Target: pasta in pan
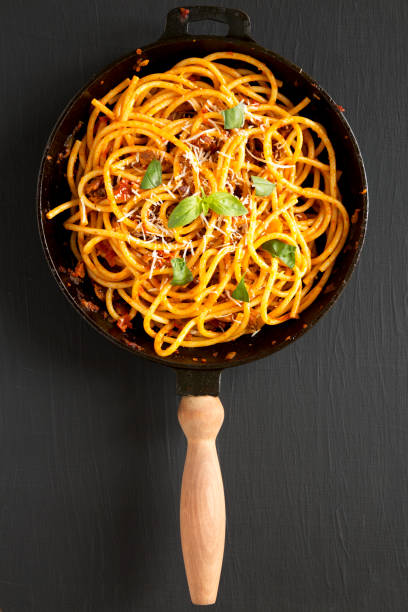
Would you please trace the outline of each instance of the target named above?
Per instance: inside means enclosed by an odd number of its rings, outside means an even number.
[[[167,357],[182,347],[202,347],[233,340],[244,334],[257,332],[263,325],[276,325],[297,316],[315,300],[329,279],[335,260],[345,244],[349,227],[348,213],[341,202],[335,153],[324,127],[300,114],[310,101],[307,97],[295,105],[280,92],[281,84],[264,64],[247,55],[222,51],[203,58],[187,58],[166,72],[124,80],[99,100],[94,100],[85,136],[73,143],[66,170],[72,198],[47,213],[49,220],[66,210],[71,212],[64,225],[71,233],[71,248],[78,261],[76,275],[88,275],[94,284],[96,296],[105,303],[108,315],[125,331],[137,315],[142,317],[145,331],[153,338],[156,354]]]

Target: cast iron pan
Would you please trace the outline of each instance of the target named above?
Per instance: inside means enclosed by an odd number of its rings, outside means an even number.
[[[182,397],[179,412],[179,420],[189,441],[182,483],[180,521],[183,554],[192,602],[198,604],[209,604],[215,602],[223,557],[225,526],[225,507],[222,479],[215,447],[215,439],[223,419],[223,409],[218,397],[221,370],[265,357],[283,348],[309,330],[337,299],[354,269],[363,243],[368,211],[367,185],[363,162],[356,140],[341,110],[322,88],[300,68],[256,43],[250,36],[250,20],[244,12],[227,8],[194,6],[188,8],[188,12],[175,8],[168,14],[165,31],[159,40],[143,49],[143,57],[149,59],[149,64],[139,74],[165,71],[179,60],[192,56],[203,56],[218,51],[233,51],[252,55],[269,66],[277,77],[284,82],[283,91],[292,101],[299,101],[307,95],[312,101],[303,114],[324,124],[336,151],[338,168],[342,170],[340,188],[350,217],[355,213],[346,245],[336,262],[327,288],[300,317],[272,327],[266,326],[254,337],[244,336],[232,342],[198,349],[184,348],[177,354],[163,359],[154,353],[152,340],[145,334],[139,317],[133,328],[124,333],[103,317],[101,312],[89,312],[82,306],[83,300],[94,300],[93,287],[85,280],[80,286],[73,284],[69,272],[75,264],[68,243],[68,235],[62,226],[61,219],[46,220],[46,212],[70,197],[65,177],[66,159],[61,155],[74,133],[80,135],[90,110],[90,102],[94,97],[99,98],[123,79],[133,74],[138,55],[134,52],[115,63],[99,74],[75,96],[60,116],[46,146],[40,169],[37,194],[39,229],[44,250],[53,275],[64,294],[78,311],[97,331],[116,344],[138,355],[174,368],[177,373],[177,391]],[[203,20],[219,21],[229,26],[227,37],[188,34],[188,23]],[[234,359],[225,359],[229,353],[237,353]]]

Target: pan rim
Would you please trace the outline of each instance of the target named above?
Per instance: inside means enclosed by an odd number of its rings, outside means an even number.
[[[183,37],[160,39],[144,47],[143,50],[147,53],[156,47],[173,44],[177,42],[195,42],[203,40],[219,41],[221,46],[229,42],[251,51],[266,54],[274,62],[283,64],[316,89],[323,100],[335,112],[350,140],[353,150],[353,165],[357,164],[361,175],[365,193],[361,194],[362,212],[361,223],[355,250],[342,279],[328,301],[313,317],[307,328],[302,328],[289,339],[270,347],[260,355],[256,349],[252,355],[235,360],[223,360],[222,364],[195,362],[187,363],[179,362],[157,355],[151,355],[135,349],[111,335],[97,324],[89,314],[82,309],[68,290],[59,273],[48,246],[44,226],[43,209],[43,183],[48,151],[63,122],[75,104],[87,90],[112,69],[135,56],[135,50],[112,62],[95,75],[79,90],[71,98],[60,113],[46,142],[42,156],[38,175],[36,192],[37,224],[43,250],[52,275],[63,294],[82,317],[101,335],[120,348],[150,361],[178,369],[219,371],[268,357],[275,352],[282,350],[309,331],[334,305],[350,279],[359,259],[366,235],[369,204],[367,178],[361,152],[356,138],[348,122],[334,101],[324,88],[300,67],[289,60],[251,40],[243,40],[238,38],[203,35],[188,36]],[[229,345],[231,343],[220,343],[213,346]]]

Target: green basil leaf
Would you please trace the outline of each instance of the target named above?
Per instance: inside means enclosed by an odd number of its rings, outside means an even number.
[[[224,129],[242,128],[244,124],[245,118],[245,105],[242,103],[240,103],[234,107],[223,110],[221,113],[224,119]]]
[[[168,227],[171,228],[186,226],[197,218],[201,213],[203,209],[202,202],[202,198],[197,195],[190,196],[180,201],[169,216],[168,223]]]
[[[255,176],[251,176],[252,183],[255,188],[255,195],[257,196],[266,197],[270,195],[276,188],[276,184],[269,181],[261,177]]]
[[[193,280],[193,276],[186,263],[183,258],[171,258],[171,263],[173,271],[173,277],[171,281],[171,285],[185,285],[189,283]]]
[[[244,282],[244,275],[239,282],[237,286],[231,295],[234,299],[246,302],[250,301],[248,292]]]
[[[227,192],[215,192],[204,198],[204,203],[215,212],[219,215],[230,216],[228,217],[246,215],[248,211],[238,198]]]
[[[160,161],[154,158],[149,164],[144,175],[140,185],[141,189],[149,190],[161,185],[162,181],[162,170]]]
[[[285,264],[290,268],[293,268],[295,264],[295,257],[296,247],[292,245],[286,243],[278,239],[274,239],[267,241],[261,245],[263,249],[267,250],[274,257],[278,258]]]
[[[207,215],[209,209],[209,205],[206,199],[205,198],[201,200],[202,209],[202,213],[205,215]]]

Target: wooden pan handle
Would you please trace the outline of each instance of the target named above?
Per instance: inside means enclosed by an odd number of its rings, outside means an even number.
[[[181,540],[185,567],[192,603],[198,605],[209,605],[215,603],[219,582],[224,551],[225,533],[225,499],[221,472],[215,444],[215,440],[224,419],[224,410],[218,397],[208,396],[186,396],[181,399],[178,414],[179,421],[188,441],[187,453],[182,480],[180,514]]]

